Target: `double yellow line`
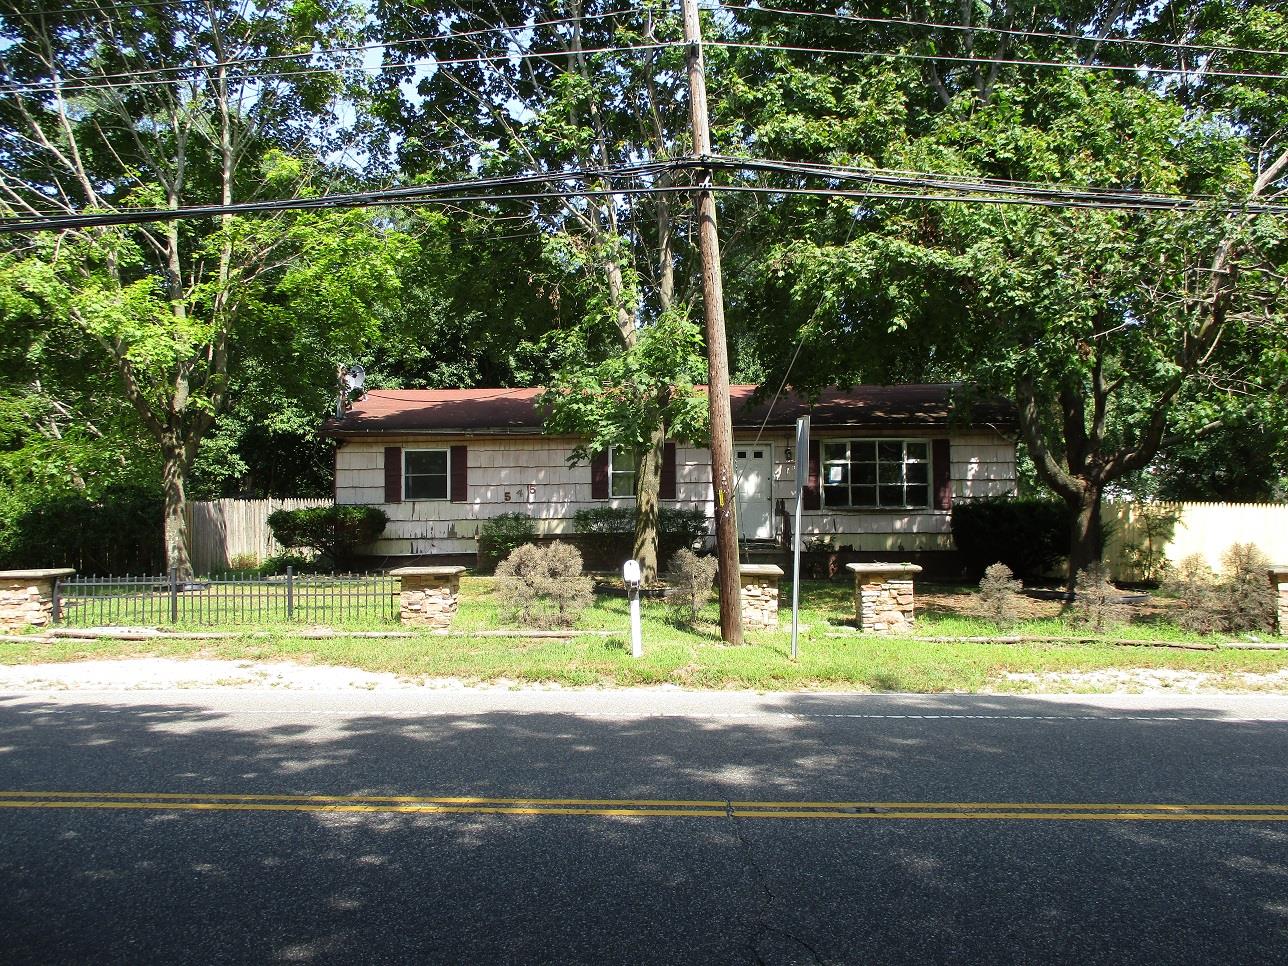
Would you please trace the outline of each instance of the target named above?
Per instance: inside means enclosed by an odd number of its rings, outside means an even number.
[[[1243,822],[1288,822],[1288,804],[1054,803],[997,802],[764,801],[656,799],[525,798],[517,797],[383,795],[298,795],[12,790],[0,792],[0,809],[91,809],[161,811],[268,811],[497,815],[541,815],[823,820],[956,820]]]

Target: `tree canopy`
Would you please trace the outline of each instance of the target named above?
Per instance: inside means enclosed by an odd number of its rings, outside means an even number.
[[[702,379],[690,171],[669,166],[690,152],[680,27],[673,7],[649,1],[629,10],[601,1],[348,5],[348,3],[77,6],[0,3],[0,204],[6,217],[301,197],[388,185],[567,173],[509,194],[428,205],[298,211],[6,236],[0,251],[0,474],[14,492],[99,494],[124,485],[165,492],[169,560],[184,566],[179,508],[188,495],[326,493],[331,459],[315,428],[333,404],[336,365],[360,360],[375,386],[547,385],[552,425],[588,439],[579,459],[611,444],[634,450],[641,511],[636,553],[648,561],[663,437],[705,437],[694,384]],[[808,4],[786,0],[767,9],[729,3],[704,15],[715,151],[729,162],[716,175],[723,243],[734,378],[811,393],[831,384],[943,380],[1017,399],[1024,446],[1042,484],[1079,511],[1079,562],[1093,553],[1099,500],[1115,489],[1171,497],[1272,498],[1288,489],[1288,329],[1282,285],[1288,273],[1282,194],[1288,182],[1283,137],[1288,98],[1288,15],[1268,5],[1232,0]],[[1142,194],[1188,201],[1165,210],[1131,203]]]

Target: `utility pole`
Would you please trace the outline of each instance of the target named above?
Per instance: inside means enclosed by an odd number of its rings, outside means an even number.
[[[711,170],[706,169],[697,199],[697,208],[708,363],[708,389],[711,436],[712,477],[719,576],[721,637],[728,644],[742,644],[741,591],[734,485],[735,478],[721,266],[714,194],[711,189]],[[700,161],[711,154],[704,62],[697,0],[683,0],[683,17],[690,91],[694,155]]]

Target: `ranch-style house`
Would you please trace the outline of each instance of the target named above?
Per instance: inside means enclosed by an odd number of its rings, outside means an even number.
[[[975,402],[967,413],[953,412],[951,385],[864,386],[825,392],[815,401],[788,395],[770,405],[750,402],[755,385],[731,386],[739,527],[742,538],[762,546],[788,535],[795,483],[794,425],[798,416],[810,413],[812,430],[802,528],[805,538],[882,559],[935,557],[953,550],[949,513],[955,501],[1015,493],[1014,411],[1006,401]],[[539,535],[572,534],[574,513],[581,508],[633,505],[634,465],[617,450],[599,453],[590,464],[568,465],[575,439],[543,434],[538,388],[447,390],[372,390],[322,431],[336,440],[335,502],[381,507],[391,520],[382,538],[369,550],[376,555],[409,558],[458,557],[476,552],[479,525],[491,516],[518,511],[534,517]],[[700,507],[712,518],[710,450],[680,442],[666,443],[661,485],[663,506]]]

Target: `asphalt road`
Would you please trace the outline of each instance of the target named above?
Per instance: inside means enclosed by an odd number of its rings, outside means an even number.
[[[177,691],[162,693],[8,695],[0,698],[0,957],[6,963],[837,963],[1288,964],[1288,698],[1136,699],[525,692],[299,694]]]

